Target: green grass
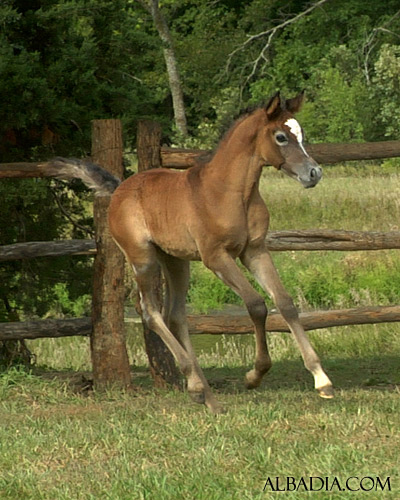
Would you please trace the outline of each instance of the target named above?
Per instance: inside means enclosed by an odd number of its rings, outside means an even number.
[[[315,188],[306,190],[283,174],[278,173],[271,168],[264,169],[261,184],[261,191],[270,210],[272,230],[321,228],[366,231],[391,231],[400,229],[400,221],[398,217],[400,206],[400,165],[395,169],[361,164],[356,167],[347,166],[343,167],[334,166],[324,167],[322,180]]]
[[[0,376],[0,498],[33,500],[146,499],[163,500],[167,499],[230,500],[275,498],[273,494],[261,491],[267,478],[326,476],[344,481],[351,476],[391,477],[392,492],[370,494],[369,498],[399,498],[398,450],[400,446],[400,374],[398,368],[400,345],[398,330],[385,326],[341,330],[336,333],[313,333],[313,342],[323,350],[324,363],[337,388],[336,398],[330,401],[322,400],[313,391],[311,377],[304,369],[288,335],[272,335],[271,344],[275,364],[260,390],[246,392],[241,382],[247,367],[242,365],[250,353],[226,338],[223,353],[220,348],[217,364],[211,355],[206,374],[219,398],[228,410],[227,415],[211,416],[203,407],[192,404],[186,394],[152,390],[144,367],[135,366],[134,379],[139,388],[133,393],[83,394],[77,391],[81,380],[71,372],[57,373],[39,370],[31,374],[13,369]],[[333,492],[328,496],[335,499],[360,498],[352,492]],[[286,493],[287,498],[308,498],[308,493]],[[328,493],[314,492],[312,498],[326,498]],[[199,356],[206,365],[207,354]]]
[[[70,370],[88,368],[88,340],[76,338],[54,340],[53,352],[71,352],[71,358],[56,356],[58,372],[38,368],[31,374],[13,369],[0,376],[0,498],[36,500],[137,499],[179,499],[217,500],[274,498],[274,494],[261,491],[268,477],[336,477],[343,483],[350,476],[391,478],[392,492],[370,493],[368,498],[398,499],[400,495],[400,479],[398,469],[398,450],[400,446],[400,338],[398,325],[367,325],[309,332],[310,337],[336,387],[335,400],[321,400],[312,388],[312,376],[305,370],[290,334],[272,334],[269,342],[274,363],[261,388],[256,391],[247,392],[242,383],[244,375],[254,359],[254,344],[251,334],[242,338],[228,335],[204,344],[201,336],[194,338],[197,352],[214,391],[228,410],[226,415],[212,416],[201,406],[193,404],[186,394],[152,389],[140,339],[131,329],[128,333],[129,355],[136,361],[133,370],[136,392],[97,394],[81,392],[86,375]],[[287,498],[327,498],[328,493],[286,492]],[[361,498],[353,492],[334,492],[328,498],[340,499]],[[38,358],[40,365],[52,363],[51,348]],[[29,343],[40,351],[46,340]]]

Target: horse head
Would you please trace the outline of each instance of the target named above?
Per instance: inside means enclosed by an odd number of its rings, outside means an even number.
[[[257,154],[264,161],[298,181],[306,188],[314,187],[320,180],[322,176],[322,170],[312,157],[310,157],[303,146],[303,133],[302,128],[294,116],[300,109],[304,99],[304,92],[302,92],[292,99],[282,100],[279,92],[271,98],[264,109],[264,124],[257,138]]]

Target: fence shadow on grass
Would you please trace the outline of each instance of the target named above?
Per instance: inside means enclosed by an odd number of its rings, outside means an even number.
[[[400,356],[380,356],[374,357],[350,358],[338,358],[324,359],[324,367],[332,380],[335,388],[341,390],[361,389],[370,390],[391,391],[400,389]],[[313,378],[305,369],[301,359],[278,361],[274,363],[270,371],[265,377],[258,391],[278,391],[291,388],[313,391]],[[249,367],[229,367],[225,368],[205,368],[204,372],[212,387],[219,392],[228,394],[246,392],[243,382],[245,374]]]
[[[390,392],[395,391],[400,391],[400,357],[395,355],[378,355],[374,357],[346,358],[332,358],[324,359],[324,365],[337,390],[358,390]],[[257,392],[263,392],[291,390],[313,392],[313,378],[304,367],[301,359],[276,361],[258,389]],[[245,374],[250,368],[249,366],[238,366],[236,367],[222,367],[204,368],[204,373],[214,391],[218,393],[227,395],[251,393],[245,387],[243,382]],[[90,372],[50,371],[37,368],[32,371],[35,375],[47,380],[57,380],[68,385],[72,392],[83,395],[87,395],[92,392],[92,376]],[[147,366],[132,366],[132,378],[135,389],[141,393],[150,393],[153,389],[153,382]]]

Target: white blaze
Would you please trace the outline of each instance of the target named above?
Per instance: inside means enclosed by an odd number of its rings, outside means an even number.
[[[302,137],[302,133],[300,124],[293,118],[289,119],[285,122],[286,127],[287,126],[288,126],[292,134],[295,135],[299,143],[301,144],[303,139]]]
[[[301,148],[307,157],[309,156],[305,150],[302,143],[303,139],[301,127],[297,120],[293,118],[289,118],[285,123],[286,126],[288,126],[292,134],[296,137],[299,144]]]

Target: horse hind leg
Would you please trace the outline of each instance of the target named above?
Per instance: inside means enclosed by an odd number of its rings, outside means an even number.
[[[146,323],[149,329],[158,334],[172,354],[182,373],[192,382],[196,377],[196,366],[193,359],[167,326],[165,319],[169,312],[164,312],[164,318],[159,310],[154,283],[158,275],[160,267],[159,262],[162,253],[149,241],[144,222],[138,218],[133,225],[128,224],[122,225],[117,224],[113,227],[110,223],[110,228],[116,243],[125,255],[127,260],[132,267],[138,288],[143,319]],[[201,385],[201,379],[197,378],[197,384]]]
[[[188,328],[186,310],[186,298],[189,285],[189,262],[178,259],[168,255],[164,254],[160,260],[166,281],[167,289],[167,299],[165,305],[164,316],[169,329],[177,339],[186,352],[190,359],[193,367],[193,372],[187,376],[187,388],[191,399],[197,403],[203,403],[214,413],[220,413],[224,411],[220,403],[216,400],[197,360],[190,338]]]
[[[185,350],[172,333],[167,326],[163,318],[161,313],[158,309],[153,284],[153,279],[158,271],[158,265],[149,273],[147,269],[145,273],[142,273],[140,267],[134,265],[140,300],[140,304],[142,312],[143,318],[148,328],[158,334],[166,345],[173,355],[180,369],[185,376],[189,376],[192,371],[192,363],[188,355]]]
[[[144,247],[143,245],[135,250],[131,246],[128,252],[124,252],[133,269],[138,288],[143,319],[146,323],[149,329],[158,334],[172,354],[177,364],[181,371],[188,380],[188,386],[194,400],[200,403],[205,403],[210,410],[214,413],[222,412],[222,408],[214,398],[194,355],[193,351],[188,352],[185,347],[188,343],[179,340],[171,331],[165,321],[177,324],[182,317],[176,314],[177,308],[172,307],[172,316],[165,311],[163,316],[159,309],[153,283],[159,271],[159,257],[153,245],[149,244]],[[181,328],[180,333],[184,330]]]

